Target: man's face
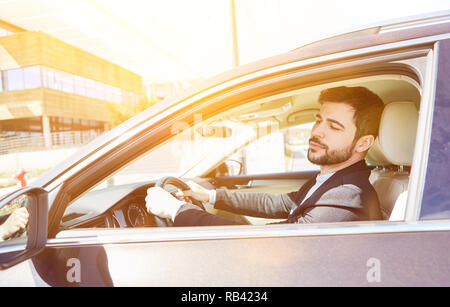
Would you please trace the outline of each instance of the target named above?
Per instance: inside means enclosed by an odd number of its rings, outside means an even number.
[[[338,164],[347,161],[353,155],[356,142],[355,138],[356,128],[353,117],[354,115],[354,109],[349,105],[342,103],[324,102],[316,118],[316,122],[312,129],[311,136],[309,142],[310,146],[308,152],[308,158],[310,162],[320,165],[329,165]]]

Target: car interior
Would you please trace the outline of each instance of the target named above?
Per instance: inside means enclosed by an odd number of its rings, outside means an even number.
[[[317,101],[319,94],[323,89],[340,86],[364,86],[379,95],[386,105],[382,115],[379,134],[374,144],[367,154],[366,161],[372,168],[371,181],[379,197],[384,220],[399,221],[404,220],[410,171],[413,158],[421,92],[420,86],[416,80],[405,75],[381,74],[325,83],[278,94],[249,102],[202,121],[200,125],[183,131],[158,148],[150,149],[150,155],[145,155],[124,167],[128,172],[128,181],[112,184],[114,180],[110,177],[72,202],[67,208],[62,221],[61,229],[84,228],[98,227],[102,228],[168,226],[146,212],[145,203],[146,190],[157,182],[157,178],[171,175],[166,168],[181,164],[176,162],[163,164],[151,157],[152,152],[156,152],[181,135],[197,133],[202,140],[208,142],[217,149],[218,144],[225,144],[224,151],[205,152],[191,160],[187,171],[178,169],[172,172],[184,180],[192,179],[208,188],[224,187],[254,192],[285,193],[297,190],[311,176],[317,173],[318,168],[311,165],[307,169],[293,168],[296,156],[304,154],[307,149],[308,129],[320,107]],[[273,130],[283,134],[268,146],[282,146],[283,163],[272,161],[270,156],[263,156],[262,171],[250,172],[242,159],[242,150],[272,134]],[[206,206],[206,210],[211,213],[253,225],[261,225],[275,220],[235,215]],[[237,161],[238,172],[231,171],[226,161]],[[294,143],[298,134],[305,141]],[[275,165],[280,165],[279,171],[269,169]],[[131,170],[140,170],[136,177]],[[166,160],[170,161],[170,155],[165,154]],[[236,136],[240,141],[233,140]]]

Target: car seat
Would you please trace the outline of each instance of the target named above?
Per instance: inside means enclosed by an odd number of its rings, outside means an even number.
[[[366,161],[371,165],[376,166],[371,175],[371,181],[378,195],[380,203],[383,219],[391,221],[403,221],[405,217],[410,168],[412,163],[418,120],[418,110],[415,103],[407,101],[401,101],[399,102],[392,102],[386,105],[381,116],[379,134],[366,157]]]

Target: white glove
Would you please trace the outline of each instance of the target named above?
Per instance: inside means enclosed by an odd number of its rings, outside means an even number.
[[[177,199],[165,190],[159,187],[152,187],[147,190],[147,195],[145,199],[147,211],[152,214],[158,216],[162,218],[168,218],[174,221],[177,213],[181,206],[186,203]]]

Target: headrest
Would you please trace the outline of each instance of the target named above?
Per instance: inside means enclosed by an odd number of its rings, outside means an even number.
[[[392,102],[386,105],[383,111],[380,122],[379,134],[371,148],[370,148],[366,157],[367,162],[372,165],[398,165],[409,166],[412,164],[418,120],[418,110],[414,102],[403,101],[405,102]]]

